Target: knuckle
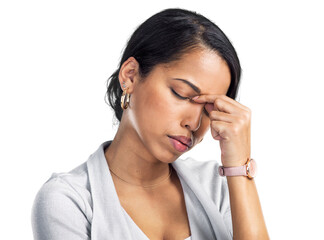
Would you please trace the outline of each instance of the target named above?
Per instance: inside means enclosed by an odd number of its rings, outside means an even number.
[[[247,119],[241,117],[237,119],[237,123],[239,126],[243,126],[245,124],[246,120]]]
[[[222,99],[218,98],[216,98],[214,102],[218,107],[221,103],[222,101]]]
[[[220,117],[221,113],[217,111],[211,111],[209,114],[211,118],[216,120]]]
[[[250,118],[248,113],[243,113],[241,120],[242,121],[247,122],[249,119]]]
[[[248,109],[242,113],[242,117],[247,121],[249,121],[251,117],[251,111],[252,110]]]
[[[245,112],[248,117],[250,117],[252,113],[252,112],[250,108],[246,108],[246,111]]]
[[[238,135],[240,131],[240,127],[237,125],[233,125],[232,129],[231,127],[232,132],[234,135]]]
[[[211,119],[215,119],[216,117],[216,112],[215,111],[211,111],[210,113],[209,111],[209,116]]]

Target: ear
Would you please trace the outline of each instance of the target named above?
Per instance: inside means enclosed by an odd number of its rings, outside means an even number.
[[[132,93],[134,89],[135,86],[139,80],[139,64],[135,58],[133,57],[129,57],[122,65],[119,72],[119,82],[122,89],[123,90],[128,89],[127,92],[128,93]]]

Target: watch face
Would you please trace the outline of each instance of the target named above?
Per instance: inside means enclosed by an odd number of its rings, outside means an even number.
[[[255,161],[252,159],[251,159],[248,166],[248,177],[250,178],[254,178],[256,174],[257,170],[257,166]]]

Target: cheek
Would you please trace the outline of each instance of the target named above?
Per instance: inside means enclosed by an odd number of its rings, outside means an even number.
[[[183,108],[186,105],[183,105],[184,102],[179,101],[173,94],[169,88],[170,87],[166,87],[164,83],[161,83],[160,86],[156,85],[151,91],[149,95],[145,101],[147,103],[145,104],[150,106],[150,110],[152,114],[152,117],[156,117],[158,118],[153,118],[155,122],[156,121],[161,121],[166,122],[175,121],[176,116],[178,116],[182,109],[183,112]]]
[[[134,111],[136,114],[136,118],[139,125],[141,129],[145,128],[147,132],[155,132],[157,133],[163,131],[170,123],[172,116],[175,116],[176,110],[172,107],[173,105],[172,103],[161,89],[163,88],[157,88],[155,89],[150,89],[150,91],[144,91],[138,99],[139,101]]]

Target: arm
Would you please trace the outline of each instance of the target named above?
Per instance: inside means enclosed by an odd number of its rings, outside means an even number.
[[[258,196],[254,180],[251,180],[246,177],[242,176],[235,177],[227,177],[227,179],[230,197],[230,202],[232,218],[233,230],[233,239],[247,239],[251,240],[256,239],[269,239],[266,227],[261,208],[261,205]]]
[[[90,224],[86,217],[85,205],[82,199],[74,189],[61,179],[58,176],[57,178],[51,179],[42,186],[35,198],[32,210],[32,227],[35,240],[60,240],[64,239],[75,240],[90,240]]]
[[[205,108],[209,113],[211,132],[214,139],[219,141],[221,150],[221,159],[224,167],[235,167],[244,165],[250,156],[250,134],[251,110],[232,99],[224,95],[202,95],[193,99],[196,103],[205,104]],[[227,181],[229,190],[233,230],[233,239],[247,240],[259,239],[257,240],[269,239],[258,196],[254,180],[251,180],[244,176],[237,176],[235,177],[227,177]]]

